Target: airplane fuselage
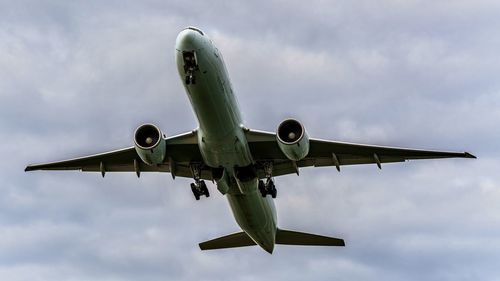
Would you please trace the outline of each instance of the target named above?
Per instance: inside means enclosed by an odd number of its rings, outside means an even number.
[[[135,172],[138,177],[144,172],[169,172],[173,176],[192,178],[191,189],[196,200],[203,196],[211,196],[204,180],[216,181],[217,189],[228,199],[234,218],[243,231],[199,243],[200,250],[209,250],[258,245],[271,254],[275,244],[314,246],[345,246],[344,239],[278,228],[276,212],[273,200],[277,193],[273,177],[299,173],[299,168],[335,166],[339,173],[342,165],[376,164],[380,170],[383,164],[411,160],[446,158],[477,158],[469,152],[439,151],[361,144],[309,138],[303,124],[295,119],[286,119],[279,124],[275,133],[249,129],[243,126],[240,110],[221,54],[212,41],[197,28],[188,27],[177,35],[175,57],[179,76],[183,84],[199,126],[193,131],[167,138],[155,124],[143,124],[134,131],[134,146],[61,161],[27,165],[24,171],[43,170],[77,170],[100,173],[104,177],[107,172]]]
[[[179,74],[199,124],[197,131],[199,147],[205,164],[213,168],[223,168],[223,176],[217,180],[218,189],[227,197],[234,216],[238,224],[256,243],[267,251],[271,253],[274,247],[277,228],[277,218],[273,200],[270,196],[262,197],[258,189],[258,179],[256,174],[252,173],[252,166],[254,162],[245,134],[242,118],[222,56],[211,40],[200,31],[194,28],[188,28],[179,33],[176,42],[176,63]]]
[[[43,170],[75,170],[100,172],[103,177],[108,172],[135,172],[138,178],[142,172],[170,172],[173,178],[177,176],[191,178],[195,181],[190,186],[196,201],[202,196],[210,197],[210,193],[204,180],[214,180],[218,190],[227,198],[235,220],[243,231],[205,241],[199,244],[201,250],[209,250],[258,245],[271,254],[275,244],[314,246],[345,246],[344,239],[278,228],[276,212],[273,200],[277,192],[272,178],[300,172],[298,168],[334,166],[339,172],[342,165],[376,164],[380,170],[383,164],[411,160],[446,158],[477,158],[467,152],[425,150],[341,142],[337,141],[309,138],[303,124],[294,119],[286,119],[279,124],[275,133],[254,130],[244,127],[238,104],[221,54],[212,41],[197,28],[189,27],[179,33],[176,42],[175,58],[179,76],[184,86],[199,125],[196,130],[167,138],[155,124],[142,124],[134,132],[134,146],[97,154],[53,162],[28,165],[24,171]]]

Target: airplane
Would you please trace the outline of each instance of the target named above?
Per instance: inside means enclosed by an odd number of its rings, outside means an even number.
[[[198,122],[198,128],[184,134],[168,137],[154,124],[143,124],[134,131],[133,146],[79,158],[49,163],[28,165],[24,171],[41,170],[80,170],[86,172],[100,172],[104,178],[106,172],[135,172],[138,178],[142,172],[169,172],[174,180],[177,176],[195,180],[189,185],[196,200],[210,196],[205,180],[215,182],[219,192],[227,198],[234,217],[242,231],[200,243],[200,250],[222,249],[257,245],[272,255],[275,244],[314,246],[346,246],[343,239],[282,229],[278,227],[276,211],[273,200],[278,195],[273,179],[280,176],[299,173],[299,168],[333,166],[340,172],[340,167],[345,165],[374,164],[380,169],[383,163],[402,162],[410,160],[440,158],[477,158],[468,152],[436,151],[360,144],[309,138],[303,124],[295,119],[286,119],[279,124],[275,133],[249,129],[243,125],[242,118],[222,55],[209,37],[199,28],[187,27],[177,35],[175,49],[175,56],[178,73]]]

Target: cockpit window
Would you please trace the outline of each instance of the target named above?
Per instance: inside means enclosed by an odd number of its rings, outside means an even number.
[[[193,30],[199,33],[203,36],[204,34],[201,30],[195,27],[190,26],[185,29],[188,29]]]

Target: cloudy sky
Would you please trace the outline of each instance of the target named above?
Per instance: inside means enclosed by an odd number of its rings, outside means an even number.
[[[499,1],[319,1],[0,1],[0,151],[3,156],[0,172],[0,280],[244,280],[328,280],[500,280],[500,128],[500,6]],[[287,116],[303,121],[311,136],[338,140],[420,148],[471,151],[479,160],[454,159],[388,164],[380,171],[373,165],[344,168],[340,174],[333,168],[303,169],[300,177],[292,175],[276,179],[278,190],[277,207],[280,227],[345,238],[346,248],[296,247],[278,246],[272,256],[257,247],[201,252],[196,243],[238,230],[225,199],[210,185],[212,197],[195,202],[186,179],[172,180],[169,174],[145,174],[138,180],[134,174],[95,174],[75,172],[22,172],[26,164],[58,160],[132,145],[132,134],[137,125],[148,121],[159,125],[169,136],[196,128],[196,122],[174,66],[174,46],[177,33],[188,24],[200,27],[212,38],[223,54],[248,127],[272,131]]]

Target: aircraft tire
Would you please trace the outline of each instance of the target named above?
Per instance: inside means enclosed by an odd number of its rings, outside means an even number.
[[[267,192],[264,182],[261,180],[259,180],[258,184],[258,188],[262,196],[262,197],[266,197],[267,193]]]
[[[206,197],[210,197],[209,191],[206,185],[205,181],[201,181],[200,184],[201,193],[205,195]]]
[[[191,189],[196,200],[200,200],[200,195],[197,189],[195,184],[193,183],[191,183]]]

